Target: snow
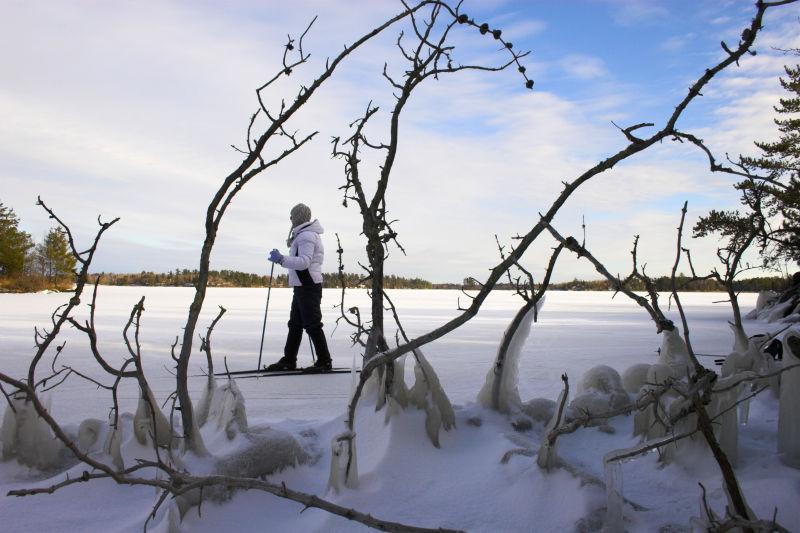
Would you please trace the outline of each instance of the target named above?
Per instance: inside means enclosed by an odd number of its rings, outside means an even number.
[[[420,526],[457,528],[475,532],[592,530],[605,520],[606,490],[558,467],[547,472],[537,466],[535,457],[516,454],[504,465],[499,460],[512,448],[537,452],[546,428],[538,419],[529,431],[516,431],[505,416],[474,403],[503,333],[522,302],[508,292],[492,294],[477,317],[445,338],[425,346],[425,355],[454,406],[455,428],[438,433],[439,449],[426,437],[426,410],[405,409],[388,418],[374,411],[374,399],[367,397],[357,415],[355,430],[358,453],[358,488],[330,489],[332,441],[346,430],[343,418],[353,383],[347,374],[242,379],[235,382],[247,406],[247,433],[283,439],[286,457],[294,457],[298,466],[275,471],[268,479],[383,518]],[[663,344],[647,314],[627,300],[604,293],[552,292],[520,353],[518,391],[522,401],[549,412],[562,389],[561,374],[566,372],[574,384],[591,368],[603,364],[622,374],[634,364],[659,364],[657,349]],[[158,495],[149,487],[122,487],[106,479],[71,486],[44,497],[0,498],[3,531],[139,531]],[[659,463],[654,452],[620,465],[618,491],[648,510],[638,511],[623,503],[624,527],[627,531],[688,530],[690,517],[699,515],[699,481],[707,488],[710,505],[721,515],[726,499],[717,467],[706,450],[700,450],[694,462]],[[169,347],[181,330],[193,289],[175,288],[100,287],[97,314],[101,352],[117,364],[127,355],[120,335],[131,308],[143,294],[146,298],[141,333],[144,369],[160,406],[174,386]],[[777,506],[778,521],[793,530],[800,522],[800,471],[782,464],[777,454],[778,399],[767,391],[751,402],[748,425],[739,427],[737,472],[749,504],[760,517],[770,517]],[[182,519],[180,531],[216,531],[359,532],[368,528],[316,509],[303,510],[302,506],[262,492],[237,492],[224,500],[203,502],[201,515],[195,506]],[[209,289],[199,329],[214,319],[218,303],[229,309],[213,334],[216,369],[242,370],[256,366],[266,289]],[[64,294],[1,294],[0,299],[0,369],[13,376],[24,376],[32,350],[34,325],[48,325],[50,311],[69,297]],[[96,386],[72,377],[52,393],[52,415],[96,448],[110,448],[104,428],[110,402]],[[599,481],[605,478],[603,458],[608,451],[636,446],[632,416],[609,420],[613,434],[589,427],[558,438],[558,456],[577,471]],[[734,339],[727,324],[731,307],[711,302],[726,299],[720,294],[683,294],[696,352],[725,358]],[[409,337],[418,336],[456,316],[458,291],[390,291]],[[272,362],[281,356],[291,293],[278,288],[272,291],[263,362]],[[240,433],[228,435],[214,423],[202,427],[208,449],[223,465],[247,449],[257,463],[262,450]],[[323,318],[335,366],[350,366],[355,355],[344,324],[334,331],[338,291],[323,291]],[[0,494],[23,487],[46,486],[64,478],[10,461],[0,462]],[[69,329],[60,361],[106,382],[79,332]],[[207,386],[204,355],[195,349],[190,386],[196,406]],[[135,413],[139,399],[138,385],[131,380],[120,389],[121,412]],[[132,437],[132,417],[123,417],[122,454],[127,462],[139,444]],[[776,331],[786,324],[744,320],[747,334]],[[365,291],[349,291],[347,305],[368,309]],[[163,509],[152,530],[168,531],[169,511]],[[740,295],[743,312],[755,307],[756,294]],[[414,365],[405,365],[406,384],[414,384]],[[312,363],[304,341],[299,364]],[[84,468],[80,464],[68,469],[70,477],[80,476]],[[104,422],[100,426],[79,424],[90,417]],[[713,358],[701,357],[701,362],[713,367]]]

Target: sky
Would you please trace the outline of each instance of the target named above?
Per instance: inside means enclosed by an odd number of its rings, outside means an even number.
[[[403,8],[397,1],[299,1],[49,2],[2,0],[0,47],[0,201],[14,209],[34,239],[42,239],[52,222],[35,203],[38,194],[73,228],[77,241],[88,245],[96,229],[97,216],[122,219],[103,239],[94,264],[94,271],[132,272],[198,268],[207,204],[224,178],[243,158],[230,145],[242,146],[249,118],[258,106],[254,90],[278,71],[287,34],[298,36],[313,17],[318,16],[304,43],[311,60],[271,88],[265,96],[273,109],[320,73],[328,58]],[[442,282],[485,277],[499,258],[494,235],[507,245],[530,229],[567,182],[626,145],[617,127],[651,121],[659,128],[696,78],[724,57],[720,40],[734,46],[756,10],[750,1],[574,0],[570,2],[466,0],[461,10],[497,29],[520,50],[532,51],[523,61],[536,85],[530,92],[516,71],[465,73],[423,83],[401,117],[399,148],[387,195],[387,206],[407,255],[391,248],[385,272]],[[325,229],[326,271],[336,271],[336,233],[341,237],[346,270],[358,272],[364,246],[358,209],[342,206],[343,162],[331,157],[331,137],[348,135],[349,125],[372,102],[381,108],[369,127],[370,138],[386,140],[393,92],[381,75],[383,67],[400,76],[405,65],[394,43],[402,26],[398,24],[350,56],[292,121],[288,129],[302,133],[320,132],[310,144],[247,184],[224,217],[212,258],[212,268],[266,273],[269,249],[285,249],[289,209],[299,201],[308,204]],[[572,196],[554,221],[561,233],[582,236],[581,223],[586,220],[586,246],[614,272],[629,272],[631,241],[640,234],[639,256],[650,274],[667,274],[674,260],[675,236],[683,201],[689,201],[688,225],[710,209],[736,208],[738,199],[729,176],[710,174],[705,156],[691,147],[667,141],[592,179]],[[752,141],[776,138],[772,108],[783,94],[777,81],[784,65],[799,61],[774,49],[800,47],[800,5],[769,10],[755,47],[758,53],[716,78],[682,116],[678,127],[702,137],[719,156],[755,153]],[[457,58],[493,65],[507,58],[492,38],[459,26],[454,35]],[[591,266],[566,255],[560,260],[553,280],[597,279]],[[554,243],[544,235],[525,255],[523,263],[540,278]],[[715,239],[689,241],[696,267],[703,272],[716,266]],[[365,156],[362,176],[370,189],[378,172],[376,159]]]

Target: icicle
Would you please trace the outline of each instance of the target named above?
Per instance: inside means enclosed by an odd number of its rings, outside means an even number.
[[[5,413],[3,418],[2,427],[0,427],[0,444],[2,447],[2,460],[6,461],[12,458],[16,452],[17,432],[17,409],[23,404],[23,400],[12,399],[11,404],[6,407]]]
[[[357,385],[359,379],[357,371],[357,351],[353,350],[353,357],[351,367],[351,372],[350,393],[348,399],[348,405],[354,396],[356,391]]]
[[[421,350],[413,350],[417,361],[414,369],[415,377],[415,383],[408,394],[409,402],[418,408],[426,410],[426,431],[432,443],[437,447],[439,446],[438,431],[440,427],[448,431],[455,426],[455,414],[451,404],[439,381],[435,372],[425,357]]]
[[[734,387],[736,388],[719,393],[713,395],[713,400],[712,411],[718,415],[716,421],[715,432],[719,441],[720,446],[727,456],[732,465],[736,467],[738,460],[738,430],[737,409],[733,408],[740,395],[741,386]],[[727,381],[723,379],[718,382],[718,387],[724,387]],[[727,378],[736,380],[741,374]]]
[[[605,458],[604,463],[606,494],[606,518],[604,532],[609,533],[621,533],[625,532],[624,525],[623,500],[623,480],[622,465],[620,461],[610,461]]]
[[[797,412],[800,407],[800,368],[794,368],[783,373],[781,377],[778,429],[778,450],[782,462],[795,468],[800,468],[800,417]],[[795,331],[786,335],[784,339],[783,362],[784,367],[800,364],[800,336]]]
[[[742,401],[739,405],[738,409],[739,413],[739,424],[743,426],[747,425],[749,421],[750,399],[747,399]]]

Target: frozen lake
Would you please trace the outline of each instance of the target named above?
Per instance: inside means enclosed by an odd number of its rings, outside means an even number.
[[[634,362],[654,362],[660,339],[646,312],[620,294],[613,301],[609,292],[551,292],[524,348],[520,369],[520,393],[523,400],[539,396],[555,398],[561,386],[559,376],[566,371],[574,381],[593,365],[606,364],[621,371]],[[131,308],[143,294],[146,299],[141,331],[145,371],[160,401],[175,389],[169,348],[181,331],[193,288],[100,287],[97,320],[101,349],[108,360],[120,362],[126,354],[121,333]],[[423,348],[454,404],[465,404],[473,401],[493,360],[500,337],[522,300],[507,291],[493,293],[477,316],[457,331]],[[323,376],[279,377],[239,380],[250,418],[265,421],[332,418],[343,413],[351,384],[349,374]],[[210,288],[197,332],[203,332],[222,304],[228,311],[214,332],[212,345],[217,370],[222,370],[225,357],[231,370],[256,368],[267,289]],[[0,368],[15,377],[24,376],[33,350],[33,326],[48,326],[50,312],[69,297],[65,294],[0,294]],[[730,318],[730,307],[721,293],[688,293],[682,297],[690,322],[693,345],[698,353],[728,354],[733,338],[725,322]],[[389,292],[410,337],[425,333],[457,315],[457,299],[466,300],[459,291],[394,290]],[[79,422],[88,417],[105,418],[110,404],[102,390],[73,376],[54,393],[54,412],[64,422]],[[323,318],[335,366],[350,366],[354,355],[361,352],[349,342],[350,329],[344,322],[335,329],[340,291],[326,288],[323,295]],[[282,354],[291,295],[290,289],[273,289],[264,348],[263,363],[273,362]],[[69,340],[59,362],[107,381],[90,355],[86,337],[70,327],[61,338]],[[190,365],[195,402],[204,382],[205,354],[200,353],[197,340]],[[350,290],[344,306],[358,306],[368,314],[366,290]],[[138,392],[134,384],[121,391],[122,410],[134,411]],[[302,366],[312,363],[308,343],[303,341],[299,361]],[[740,301],[745,312],[754,306],[756,294],[741,294]],[[750,329],[766,327],[762,324],[747,323]],[[410,376],[413,367],[409,363],[405,371]]]

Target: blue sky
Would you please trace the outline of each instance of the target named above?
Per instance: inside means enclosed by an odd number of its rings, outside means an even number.
[[[277,68],[286,33],[297,34],[314,15],[320,15],[306,42],[313,60],[268,94],[274,104],[321,71],[325,57],[402,8],[393,1],[239,2],[4,2],[0,33],[0,201],[15,208],[25,229],[41,239],[50,223],[34,203],[39,194],[73,225],[80,239],[90,239],[96,214],[123,218],[102,244],[96,269],[122,272],[197,267],[204,211],[220,180],[240,159],[228,146],[241,143],[248,116],[256,107],[253,89]],[[625,145],[612,123],[662,122],[698,75],[721,58],[720,39],[734,45],[755,11],[750,1],[695,1],[591,0],[556,2],[487,0],[463,3],[465,12],[500,29],[519,48],[533,51],[524,62],[536,83],[534,92],[525,90],[516,72],[460,75],[424,86],[408,106],[401,129],[401,144],[387,200],[408,256],[392,253],[387,272],[452,282],[468,276],[482,277],[497,260],[494,233],[508,243],[513,235],[526,232],[559,191],[561,184]],[[335,249],[334,231],[341,235],[349,271],[362,256],[358,212],[341,206],[342,164],[330,158],[330,136],[347,134],[347,125],[372,100],[386,110],[393,98],[380,73],[384,60],[396,71],[403,69],[390,31],[353,56],[295,120],[295,129],[321,132],[314,142],[276,169],[248,185],[225,219],[211,266],[257,272],[265,270],[264,254],[284,241],[288,211],[298,200],[309,204],[327,230],[326,246]],[[587,220],[587,245],[615,271],[626,272],[632,235],[642,234],[641,255],[652,273],[665,273],[672,261],[674,231],[682,202],[689,199],[691,219],[710,209],[736,206],[730,178],[709,174],[702,155],[688,147],[666,143],[589,182],[567,204],[556,221],[563,234],[579,231],[582,216]],[[771,47],[800,47],[797,5],[769,11],[756,47],[759,53],[714,81],[685,114],[680,126],[703,137],[719,154],[752,152],[752,140],[774,138],[771,108],[782,94],[777,82],[783,64],[792,61]],[[462,32],[455,37],[463,58],[492,62],[503,59],[492,39]],[[565,257],[555,278],[597,277],[588,267]],[[713,242],[693,242],[693,256],[703,269],[714,265]],[[536,271],[544,266],[551,243],[544,239],[527,254],[526,264]],[[376,139],[386,132],[386,112],[373,118]],[[332,253],[325,270],[336,270]]]

